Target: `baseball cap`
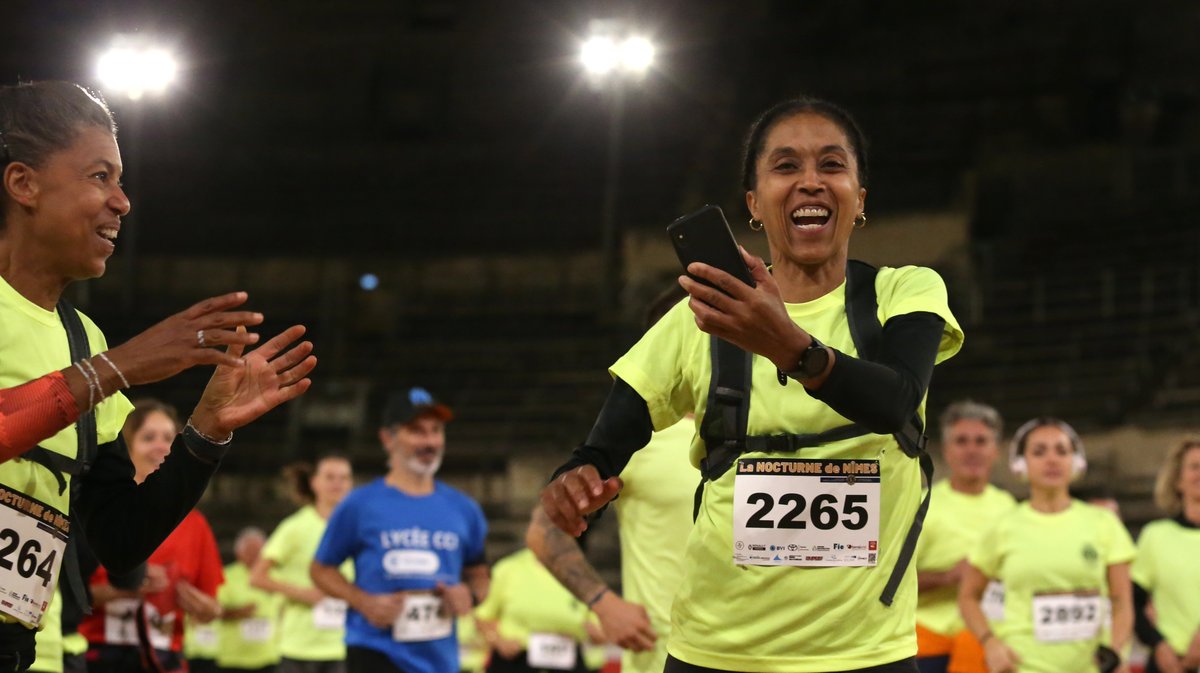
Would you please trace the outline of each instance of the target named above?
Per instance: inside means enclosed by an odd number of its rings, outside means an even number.
[[[383,411],[381,422],[382,427],[408,424],[420,415],[428,413],[433,415],[444,422],[452,420],[454,416],[452,410],[447,406],[437,401],[428,390],[422,387],[416,386],[392,393],[389,397]]]

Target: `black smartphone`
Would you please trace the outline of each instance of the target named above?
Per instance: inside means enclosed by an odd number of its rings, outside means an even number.
[[[691,262],[701,262],[722,270],[752,287],[755,283],[744,261],[728,223],[721,209],[714,205],[706,205],[696,211],[678,218],[666,228],[677,255],[685,270]],[[715,288],[709,281],[690,275],[694,280]]]

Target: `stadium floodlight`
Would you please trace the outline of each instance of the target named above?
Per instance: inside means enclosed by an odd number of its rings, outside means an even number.
[[[133,100],[138,100],[147,95],[161,95],[175,80],[179,66],[173,55],[165,48],[120,37],[110,48],[98,58],[96,73],[103,89],[122,94]]]
[[[605,75],[612,71],[619,63],[618,47],[611,38],[600,36],[592,36],[581,47],[581,60],[584,67],[587,72],[594,75]]]
[[[595,20],[590,23],[588,37],[582,43],[580,50],[580,60],[586,73],[591,77],[596,85],[610,78],[639,78],[647,72],[654,62],[655,46],[649,39],[632,31],[622,22],[614,20]]]
[[[622,67],[629,72],[640,75],[646,72],[653,63],[655,50],[654,46],[648,39],[638,36],[633,36],[628,38],[621,44],[620,51]]]

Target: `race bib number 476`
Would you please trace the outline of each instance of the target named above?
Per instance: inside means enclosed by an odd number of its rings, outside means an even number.
[[[878,554],[880,497],[881,489],[878,460],[792,459],[755,458],[738,460],[736,467],[733,533],[733,559],[738,565],[838,566],[875,566]]]

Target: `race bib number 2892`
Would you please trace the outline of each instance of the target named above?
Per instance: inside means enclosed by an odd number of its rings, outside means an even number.
[[[877,564],[881,484],[878,460],[869,460],[752,458],[738,460],[736,467],[733,533],[733,560],[740,565],[780,565],[817,567],[840,566],[873,566]]]

